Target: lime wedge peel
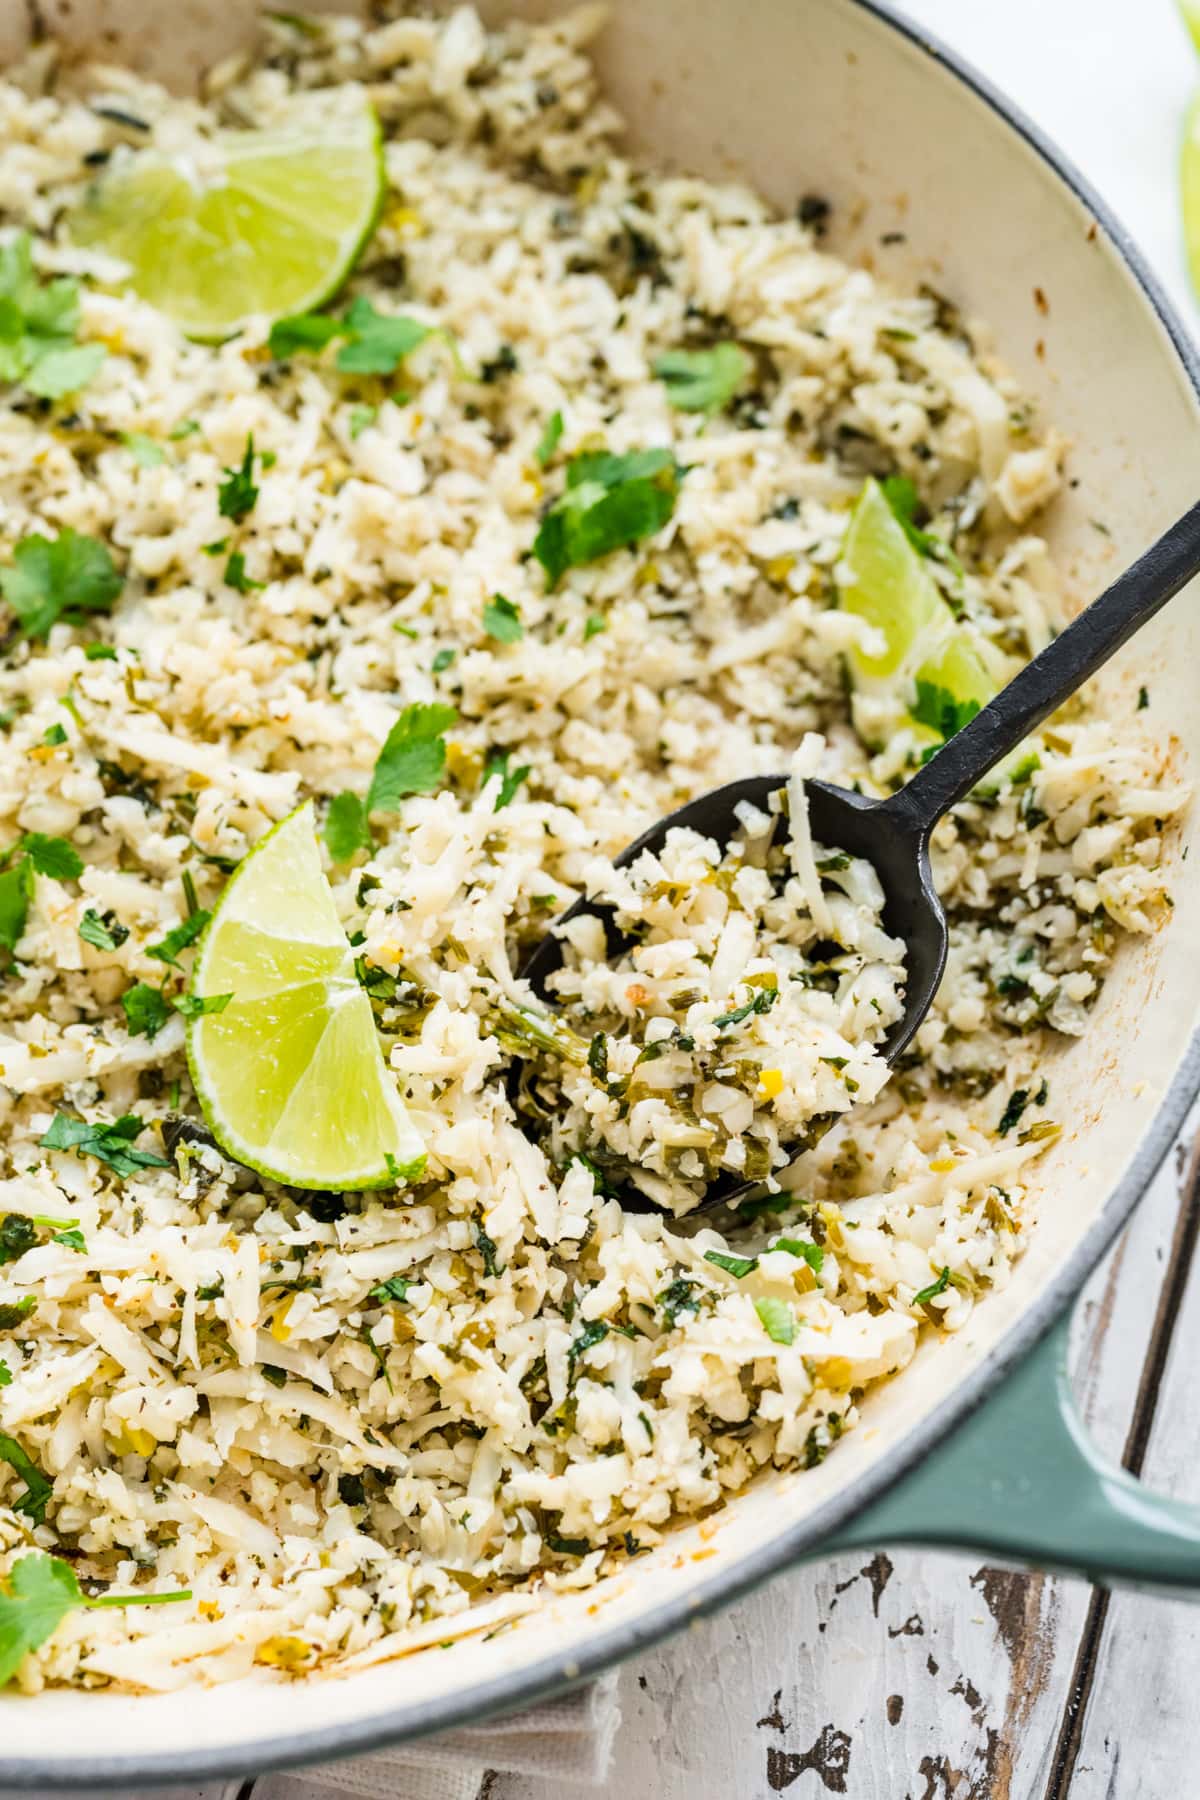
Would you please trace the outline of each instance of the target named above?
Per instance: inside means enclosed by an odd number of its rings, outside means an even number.
[[[224,1010],[193,1017],[188,1026],[187,1049],[192,1079],[209,1127],[224,1150],[236,1160],[283,1184],[336,1191],[397,1185],[419,1175],[425,1164],[424,1144],[384,1063],[370,1001],[355,976],[354,957],[321,867],[311,802],[306,802],[265,836],[234,873],[201,940],[189,991],[197,998],[233,994]]]
[[[227,131],[197,142],[194,155],[168,156],[151,148],[112,162],[68,222],[69,235],[82,247],[101,250],[127,264],[129,285],[144,299],[175,319],[186,334],[203,341],[223,340],[255,317],[275,318],[317,309],[343,284],[376,225],[387,186],[379,121],[363,90],[350,84],[297,97],[279,123],[260,131]]]

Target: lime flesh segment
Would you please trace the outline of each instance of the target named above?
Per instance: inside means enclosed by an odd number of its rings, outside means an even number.
[[[321,867],[311,803],[306,803],[268,834],[233,875],[202,940],[191,984],[193,996],[234,995],[223,1011],[194,1017],[188,1027],[188,1064],[207,1122],[221,1145],[236,1159],[288,1185],[334,1190],[387,1185],[417,1176],[424,1164],[424,1146],[383,1061],[370,1002],[355,975],[354,958]]]
[[[923,561],[904,532],[878,482],[869,479],[851,514],[841,558],[840,605],[882,634],[886,648],[871,656],[853,646],[847,654],[855,684],[891,682],[914,673],[924,648],[931,645],[948,630],[952,617]]]
[[[312,310],[327,300],[347,276],[377,219],[385,184],[378,119],[362,91],[351,86],[305,95],[293,102],[282,125],[263,131],[226,132],[197,143],[194,155],[169,157],[151,149],[112,164],[68,223],[76,243],[105,251],[129,265],[129,283],[140,296],[175,319],[187,334],[205,341],[226,337],[255,315],[273,318]]]

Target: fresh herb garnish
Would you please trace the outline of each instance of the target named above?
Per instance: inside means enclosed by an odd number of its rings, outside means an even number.
[[[19,847],[27,856],[38,874],[60,880],[78,879],[84,868],[83,860],[68,840],[39,833],[28,833],[20,841]]]
[[[68,742],[68,735],[64,726],[57,722],[49,726],[43,734],[42,743],[50,747],[58,747]]]
[[[53,1484],[36,1465],[18,1441],[6,1433],[0,1432],[0,1459],[7,1463],[25,1484],[24,1492],[11,1502],[12,1509],[25,1514],[35,1523],[43,1523],[46,1505],[53,1491]]]
[[[603,1320],[595,1320],[587,1323],[581,1332],[569,1345],[567,1351],[568,1385],[573,1385],[578,1373],[577,1366],[579,1361],[588,1351],[606,1338],[609,1333],[609,1325]]]
[[[713,1022],[718,1029],[724,1029],[742,1022],[752,1015],[765,1015],[779,998],[779,989],[764,987],[756,990],[751,999],[742,1005],[717,1017]]]
[[[342,317],[318,314],[297,315],[277,321],[270,330],[269,347],[273,357],[286,357],[302,351],[320,351],[336,338],[345,339],[336,358],[336,368],[343,373],[374,374],[393,374],[404,359],[437,329],[406,316],[381,314],[366,297],[357,297]]]
[[[191,1019],[223,1012],[235,997],[232,992],[203,996],[184,994],[176,998],[173,1003],[176,1008],[184,1018]]]
[[[546,1533],[544,1540],[547,1548],[553,1553],[578,1557],[589,1554],[594,1547],[586,1538],[566,1538],[553,1533]]]
[[[143,982],[137,982],[122,995],[122,1004],[131,1036],[143,1035],[152,1040],[167,1022],[170,1016],[170,1008],[161,990]]]
[[[211,915],[205,909],[196,909],[178,926],[168,931],[164,937],[156,943],[146,947],[145,954],[172,967],[179,968],[178,952],[192,945],[200,935],[207,924]]]
[[[186,419],[179,422],[168,432],[169,441],[180,441],[192,435],[198,434],[202,429],[198,421],[191,419]]]
[[[446,704],[418,704],[407,707],[394,723],[379,753],[366,801],[367,815],[375,811],[394,812],[404,797],[432,792],[441,781],[446,761],[445,734],[456,721],[456,710]]]
[[[11,1384],[13,1379],[11,1371],[6,1361],[0,1358],[0,1387],[5,1387]]]
[[[483,784],[496,777],[500,777],[500,786],[493,810],[497,812],[511,803],[521,785],[526,781],[531,772],[531,765],[524,765],[510,771],[509,767],[511,752],[491,752],[486,762],[482,776]]]
[[[824,1247],[815,1243],[786,1236],[782,1236],[769,1246],[772,1251],[781,1250],[805,1261],[815,1274],[820,1274],[823,1265],[825,1254]]]
[[[432,672],[436,674],[442,673],[452,667],[457,657],[457,649],[450,647],[445,647],[438,650],[435,654],[431,666]]]
[[[19,1557],[6,1578],[0,1579],[0,1687],[10,1682],[26,1655],[46,1642],[66,1615],[79,1607],[124,1606],[171,1603],[191,1599],[191,1590],[144,1594],[85,1596],[69,1563],[39,1551]]]
[[[60,617],[73,624],[89,614],[110,611],[123,586],[123,577],[115,570],[107,547],[96,539],[64,526],[53,540],[36,533],[22,539],[14,546],[12,563],[0,570],[0,590],[20,621],[24,636],[44,639]]]
[[[125,432],[120,434],[120,443],[131,455],[138,467],[149,468],[162,465],[166,460],[166,453],[158,442],[146,434],[139,432]]]
[[[55,400],[82,388],[96,373],[108,354],[101,344],[77,345],[75,339],[79,321],[79,283],[65,275],[41,283],[33,268],[31,238],[27,232],[19,232],[0,247],[0,380],[21,383],[32,395]]]
[[[665,384],[670,404],[678,410],[715,413],[726,406],[745,380],[752,366],[751,358],[738,344],[726,341],[705,349],[691,351],[684,349],[667,352],[654,363],[654,375]]]
[[[583,636],[585,644],[594,637],[607,631],[608,625],[607,619],[601,615],[591,614],[586,619]]]
[[[704,1253],[704,1259],[739,1279],[753,1272],[758,1266],[758,1256],[740,1257],[709,1250]]]
[[[144,1169],[172,1167],[170,1162],[154,1153],[133,1148],[134,1141],[145,1128],[145,1122],[136,1115],[124,1115],[114,1121],[88,1122],[79,1117],[59,1112],[55,1116],[48,1131],[39,1139],[39,1147],[55,1150],[75,1150],[80,1154],[91,1155],[123,1178]]]
[[[37,1243],[37,1229],[32,1219],[23,1214],[6,1214],[0,1224],[0,1262],[4,1264],[18,1260]]]
[[[785,1302],[773,1297],[764,1297],[754,1301],[756,1312],[768,1336],[772,1341],[782,1345],[789,1345],[795,1340],[795,1316],[792,1310]]]
[[[408,1278],[394,1275],[369,1290],[369,1297],[384,1303],[403,1303],[407,1301],[408,1290],[411,1284]]]
[[[483,627],[486,634],[499,643],[512,644],[524,638],[524,629],[517,606],[501,593],[495,593],[485,605],[483,611]]]
[[[482,1224],[477,1224],[475,1230],[475,1244],[482,1257],[485,1277],[494,1278],[502,1274],[503,1270],[497,1261],[497,1247],[494,1241],[488,1234]]]
[[[595,1033],[590,1042],[587,1055],[587,1066],[597,1080],[603,1083],[608,1080],[608,1040],[605,1033]]]
[[[364,432],[376,422],[379,409],[373,405],[359,404],[351,408],[349,416],[349,434],[352,441],[356,441]]]
[[[981,703],[974,699],[957,700],[949,692],[938,685],[919,678],[916,682],[916,699],[911,710],[913,719],[937,732],[944,740],[951,738],[981,710]]]
[[[679,1275],[656,1297],[668,1326],[672,1327],[677,1324],[679,1313],[686,1311],[694,1313],[699,1312],[699,1302],[696,1296],[697,1283],[686,1276]]]
[[[936,1280],[913,1295],[913,1304],[922,1305],[946,1292],[951,1280],[949,1266],[943,1266]]]
[[[357,794],[347,790],[337,795],[330,801],[326,816],[323,835],[331,858],[338,863],[348,862],[360,849],[369,849],[372,844],[363,802]]]
[[[263,582],[249,577],[246,572],[244,554],[240,551],[233,551],[228,557],[223,574],[224,582],[231,588],[243,594],[262,589],[267,585]]]
[[[218,490],[218,508],[220,515],[236,522],[241,520],[254,508],[260,491],[253,479],[255,453],[253,435],[248,434],[242,460],[238,468],[223,468],[223,478]]]
[[[37,1300],[35,1295],[27,1295],[17,1302],[0,1304],[0,1331],[14,1331],[27,1320],[37,1307]]]
[[[95,641],[83,645],[85,657],[90,662],[105,660],[118,661],[118,652],[115,646],[101,641]]]
[[[1017,1126],[1030,1100],[1029,1090],[1017,1087],[1011,1094],[996,1128],[998,1135],[1005,1135]]]
[[[564,422],[562,412],[556,409],[547,420],[534,453],[536,461],[543,469],[547,466],[553,455],[563,434]]]
[[[552,589],[568,568],[586,564],[659,531],[671,517],[677,497],[680,472],[671,450],[655,449],[624,455],[588,451],[573,457],[567,467],[566,490],[545,513],[533,544],[533,554],[542,565]]]

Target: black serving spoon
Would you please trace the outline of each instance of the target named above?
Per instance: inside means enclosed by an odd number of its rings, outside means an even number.
[[[878,874],[885,896],[883,925],[906,945],[905,1009],[881,1045],[890,1064],[905,1050],[931,1005],[945,965],[948,941],[946,917],[932,882],[929,848],[931,833],[942,817],[1098,670],[1200,571],[1200,502],[1173,525],[922,767],[904,787],[881,801],[813,779],[805,783],[812,837],[825,848],[842,850],[868,861]],[[687,827],[725,846],[738,829],[737,806],[746,801],[766,811],[769,796],[786,785],[786,775],[770,774],[740,779],[710,791],[657,822],[613,860],[617,868],[628,866],[644,850],[660,851],[670,829]],[[561,926],[584,913],[602,918],[611,956],[629,944],[608,906],[584,898],[567,910],[518,971],[543,999],[546,979],[562,965]],[[696,1211],[735,1204],[763,1187],[729,1172],[710,1183]]]

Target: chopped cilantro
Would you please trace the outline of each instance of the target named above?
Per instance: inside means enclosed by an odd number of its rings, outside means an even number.
[[[753,1272],[758,1266],[758,1256],[742,1257],[727,1255],[720,1252],[710,1250],[705,1252],[705,1260],[739,1279]]]
[[[443,704],[418,704],[406,707],[393,725],[379,754],[366,800],[366,812],[395,811],[404,796],[432,792],[441,781],[446,759],[445,732],[454,724],[457,716],[453,708]]]
[[[184,994],[175,999],[173,1003],[182,1016],[188,1019],[220,1013],[224,1011],[235,997],[231,992],[200,997],[193,994]]]
[[[55,1116],[49,1129],[39,1140],[39,1147],[64,1151],[73,1149],[82,1154],[91,1155],[124,1178],[142,1169],[172,1167],[170,1162],[154,1153],[133,1148],[134,1141],[146,1127],[137,1115],[124,1115],[114,1121],[88,1122],[79,1117],[59,1112]]]
[[[770,1250],[781,1250],[805,1261],[816,1275],[821,1273],[825,1254],[824,1247],[815,1243],[782,1235],[770,1246]]]
[[[664,382],[671,405],[679,410],[715,413],[726,406],[745,380],[752,366],[750,355],[737,344],[726,341],[705,349],[691,351],[684,349],[665,353],[654,363],[654,375]]]
[[[500,777],[500,786],[493,810],[497,812],[511,803],[521,785],[531,773],[531,766],[525,765],[510,771],[509,766],[511,752],[491,752],[483,770],[482,780],[484,784],[496,777]]]
[[[485,605],[483,611],[483,627],[486,634],[497,642],[510,645],[524,638],[524,629],[517,606],[502,594],[496,592]]]
[[[400,1276],[394,1276],[378,1284],[369,1290],[369,1297],[384,1303],[403,1303],[407,1301],[408,1290],[411,1284],[407,1278]]]
[[[25,857],[12,867],[0,872],[0,946],[12,954],[25,931],[29,902],[33,894],[33,866]]]
[[[255,506],[260,491],[253,479],[255,453],[253,435],[248,434],[241,463],[237,468],[223,468],[223,478],[218,491],[218,508],[220,515],[236,522],[245,517]]]
[[[33,268],[31,238],[27,232],[19,232],[0,247],[0,380],[22,383],[28,391],[42,398],[57,399],[76,391],[90,381],[106,358],[106,349],[100,344],[77,345],[74,341],[79,322],[79,283],[65,275],[41,283]]]
[[[768,1336],[773,1342],[783,1345],[790,1345],[795,1339],[795,1316],[792,1310],[785,1302],[773,1297],[765,1297],[755,1300],[755,1310]]]
[[[348,862],[359,850],[371,848],[372,842],[363,802],[357,794],[348,790],[335,796],[329,803],[324,828],[324,839],[331,858],[337,863]]]
[[[335,365],[341,373],[393,374],[405,357],[437,329],[406,316],[382,314],[363,296],[356,298],[342,317],[319,314],[303,314],[279,320],[271,328],[269,346],[272,356],[283,358],[302,351],[320,351],[338,337],[345,340],[338,352]]]
[[[608,1039],[604,1032],[594,1034],[590,1042],[587,1055],[587,1066],[599,1082],[606,1082],[608,1078]]]
[[[167,1022],[170,1015],[170,1008],[161,990],[143,982],[137,982],[122,995],[122,1005],[131,1035],[143,1035],[152,1040]]]
[[[50,747],[59,747],[67,742],[67,732],[61,723],[54,723],[45,730],[42,739],[43,744]]]
[[[268,345],[271,356],[281,360],[302,351],[320,351],[343,332],[342,321],[330,315],[318,314],[300,314],[277,320],[270,329]]]
[[[13,1377],[7,1362],[0,1358],[0,1387],[11,1385]]]
[[[481,1224],[477,1224],[475,1231],[475,1243],[482,1257],[485,1276],[491,1278],[497,1277],[503,1273],[502,1267],[496,1262],[497,1246]]]
[[[197,909],[190,912],[187,918],[178,926],[173,928],[159,941],[146,947],[145,955],[173,967],[179,968],[178,952],[192,945],[200,935],[207,924],[211,915],[205,909]]]
[[[14,1331],[36,1310],[37,1300],[34,1295],[26,1295],[18,1302],[0,1304],[0,1331]]]
[[[1029,1090],[1017,1087],[1010,1096],[996,1128],[998,1135],[1007,1135],[1019,1122],[1030,1100]]]
[[[932,1283],[915,1293],[913,1297],[913,1304],[922,1305],[946,1292],[951,1280],[949,1266],[943,1266],[936,1280]]]
[[[44,1521],[45,1508],[53,1490],[53,1484],[36,1465],[18,1441],[6,1433],[0,1432],[0,1459],[9,1464],[16,1474],[25,1484],[24,1491],[11,1503],[13,1511],[22,1512],[38,1525]]]
[[[88,661],[113,660],[118,660],[118,651],[113,645],[98,641],[83,645],[85,657]]]
[[[36,533],[20,540],[14,548],[11,565],[0,569],[0,590],[19,619],[24,636],[45,638],[59,617],[76,624],[87,614],[110,611],[122,588],[124,579],[114,568],[108,549],[98,540],[65,526],[53,540]]]
[[[543,469],[548,465],[562,437],[564,426],[562,412],[556,409],[547,420],[534,453],[536,461]]]
[[[742,1005],[717,1017],[713,1022],[718,1029],[723,1029],[742,1022],[752,1015],[762,1015],[767,1013],[779,998],[779,989],[763,987],[756,990],[751,999]]]
[[[945,740],[951,738],[981,710],[980,704],[976,699],[957,700],[946,690],[936,684],[918,678],[916,684],[916,699],[911,710],[913,719],[938,733]]]
[[[589,614],[586,620],[583,635],[585,644],[594,637],[607,631],[608,627],[607,619],[598,614]]]
[[[352,441],[356,441],[364,432],[376,422],[379,409],[373,405],[359,404],[351,408],[349,416],[349,434]]]
[[[131,455],[140,468],[149,468],[162,465],[166,460],[166,453],[155,439],[141,432],[126,432],[120,434],[120,443]]]
[[[223,575],[226,585],[243,594],[264,588],[266,584],[246,575],[244,554],[240,551],[234,551],[228,556]]]
[[[67,840],[38,833],[28,833],[21,840],[21,846],[38,874],[61,880],[79,879],[85,864],[79,854]]]
[[[79,1253],[86,1253],[86,1242],[82,1231],[76,1226],[54,1233],[52,1241]]]
[[[533,554],[542,565],[552,589],[568,568],[587,564],[658,531],[671,518],[677,496],[680,471],[669,449],[653,449],[621,456],[605,452],[584,452],[572,458],[568,466],[565,492],[546,511],[533,544]]]
[[[33,1220],[23,1214],[7,1214],[0,1223],[0,1262],[5,1264],[19,1260],[37,1241],[37,1232]]]
[[[697,1283],[685,1276],[680,1275],[673,1280],[669,1286],[657,1295],[657,1301],[663,1312],[667,1325],[673,1327],[677,1323],[679,1314],[684,1311],[699,1312],[699,1302],[696,1296]]]
[[[7,1577],[0,1579],[0,1687],[10,1682],[26,1655],[46,1642],[66,1615],[79,1607],[124,1606],[171,1603],[191,1599],[191,1590],[143,1594],[85,1596],[69,1563],[39,1551],[20,1556]],[[48,1498],[50,1484],[35,1470],[39,1481],[45,1483]],[[19,1472],[29,1487],[28,1476],[20,1468]]]
[[[581,1332],[569,1345],[567,1351],[568,1385],[572,1385],[577,1377],[579,1360],[609,1335],[609,1325],[603,1320],[595,1320],[587,1323]]]
[[[566,1538],[553,1533],[547,1533],[544,1540],[547,1547],[552,1553],[580,1557],[589,1554],[594,1547],[586,1538]]]
[[[192,435],[198,434],[201,430],[199,422],[193,419],[186,419],[177,423],[170,431],[168,437],[170,441],[179,441]]]
[[[436,652],[431,665],[432,672],[436,674],[444,672],[453,666],[457,656],[457,649],[450,647],[444,647]]]

